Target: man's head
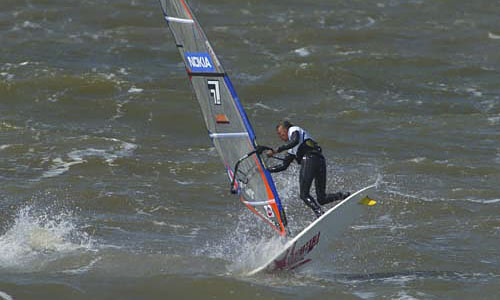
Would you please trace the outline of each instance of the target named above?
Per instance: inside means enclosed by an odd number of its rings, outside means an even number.
[[[286,121],[280,121],[276,127],[277,134],[279,135],[280,139],[284,141],[288,141],[289,140],[288,135],[288,129],[293,126],[290,122],[285,120]]]

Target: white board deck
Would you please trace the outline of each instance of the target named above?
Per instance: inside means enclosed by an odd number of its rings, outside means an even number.
[[[371,185],[356,192],[329,210],[313,222],[294,238],[286,243],[282,251],[270,259],[263,265],[248,273],[248,275],[253,275],[262,272],[266,272],[270,273],[296,270],[318,259],[321,254],[328,250],[329,245],[335,240],[339,238],[350,226],[356,220],[373,208],[375,197],[375,185]]]

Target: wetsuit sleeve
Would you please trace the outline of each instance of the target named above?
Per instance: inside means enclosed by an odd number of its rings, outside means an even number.
[[[295,156],[291,154],[287,154],[284,158],[283,162],[280,164],[272,167],[267,170],[272,173],[279,172],[286,170],[294,159],[295,157]]]
[[[279,153],[292,148],[299,144],[300,139],[299,135],[299,131],[294,131],[296,132],[293,132],[291,137],[288,143],[281,146],[275,151]]]

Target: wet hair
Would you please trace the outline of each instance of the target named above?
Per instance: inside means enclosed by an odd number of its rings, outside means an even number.
[[[280,128],[278,127],[283,127],[287,129],[288,129],[293,126],[295,126],[292,123],[287,120],[283,120],[281,121],[277,124],[276,129]]]

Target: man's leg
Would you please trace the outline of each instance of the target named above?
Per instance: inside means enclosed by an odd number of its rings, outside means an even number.
[[[321,216],[323,213],[320,206],[314,198],[310,194],[310,190],[312,182],[315,177],[315,173],[314,162],[311,158],[306,155],[302,160],[301,163],[300,175],[299,176],[300,197],[308,207],[309,207],[313,210],[317,217]]]
[[[315,185],[317,197],[318,201],[320,205],[324,205],[338,200],[342,200],[348,197],[351,194],[348,192],[339,192],[331,194],[326,194],[325,190],[326,188],[326,164],[325,160],[323,156],[318,156],[318,164],[317,170],[318,168],[317,174],[315,180]]]
[[[320,205],[323,205],[327,203],[325,191],[326,187],[326,165],[325,160],[323,156],[316,155],[317,165],[318,163],[317,170],[317,171],[315,175],[315,186],[317,198]]]

